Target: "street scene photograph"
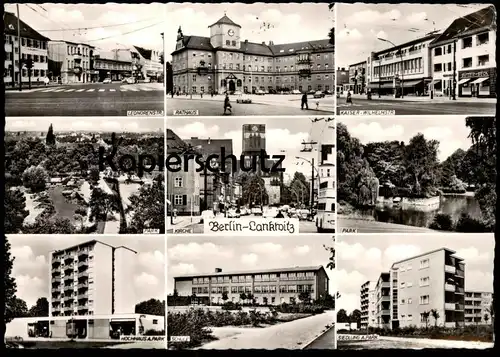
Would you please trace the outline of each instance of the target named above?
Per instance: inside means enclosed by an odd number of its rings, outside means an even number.
[[[104,348],[125,349],[165,349],[165,236],[108,236],[97,239],[93,236],[59,236],[9,235],[5,240],[5,346],[14,349]]]
[[[334,114],[335,53],[334,30],[334,3],[289,3],[285,5],[265,3],[245,4],[241,3],[197,4],[167,3],[166,8],[165,41],[166,63],[166,105],[167,115],[191,115],[210,116],[233,115],[309,115],[312,111],[315,115]]]
[[[389,235],[341,235],[336,239],[337,267],[334,273],[340,296],[337,300],[337,348],[341,350],[388,349],[489,349],[494,347],[494,335],[495,313],[493,287],[495,234],[440,234]]]
[[[245,241],[235,240],[231,237],[207,237],[203,235],[194,235],[187,237],[168,235],[167,240],[167,289],[167,327],[168,349],[173,350],[214,349],[219,350],[259,349],[264,350],[286,349],[291,350],[336,349],[335,326],[335,282],[332,277],[335,269],[335,252],[334,237],[325,235],[293,236],[266,236],[265,234]]]
[[[496,115],[496,20],[497,16],[495,6],[488,4],[356,4],[337,4],[336,11],[338,20],[336,65],[338,69],[336,78],[337,100],[337,113],[343,115],[354,115],[358,112],[391,110],[396,115],[452,115],[457,114]]]
[[[341,233],[424,233],[448,232],[479,233],[495,232],[496,222],[496,144],[496,117],[462,116],[394,116],[390,117],[352,117],[337,124],[338,226]]]
[[[104,120],[92,118],[77,121],[73,118],[11,118],[6,119],[4,142],[5,155],[4,200],[5,211],[4,224],[6,234],[122,234],[165,233],[165,201],[164,164],[148,162],[141,173],[141,155],[164,155],[164,119],[148,118],[135,119],[121,118]]]
[[[166,9],[164,4],[65,4],[46,3],[42,4],[4,4],[4,27],[5,57],[4,80],[6,116],[139,116],[163,116],[165,100],[163,37]]]
[[[334,119],[325,117],[257,118],[240,117],[229,120],[184,118],[168,118],[167,123],[167,151],[166,160],[173,164],[169,157],[174,156],[178,158],[179,170],[172,170],[167,166],[167,233],[206,233],[205,222],[229,219],[234,222],[245,223],[255,220],[295,220],[298,224],[298,233],[333,233],[335,229],[335,184]],[[189,154],[198,160],[184,160]],[[202,169],[196,161],[203,163]]]

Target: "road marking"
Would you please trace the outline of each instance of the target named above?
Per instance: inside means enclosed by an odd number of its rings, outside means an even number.
[[[91,92],[95,91],[95,89],[88,89],[87,92]]]
[[[48,89],[40,91],[44,93],[51,92],[55,91],[55,89],[54,89]]]
[[[99,92],[104,92],[106,90],[104,89],[99,89]]]
[[[137,92],[135,91],[139,91],[139,89],[135,88],[129,88],[129,90]]]
[[[76,89],[69,89],[67,90],[65,91],[67,92],[72,92]]]
[[[58,90],[54,90],[54,92],[62,92],[66,90],[64,89],[56,89]]]
[[[111,92],[115,92],[117,90],[115,89],[110,89]]]
[[[76,90],[76,92],[82,92],[86,90],[84,89],[80,89]]]

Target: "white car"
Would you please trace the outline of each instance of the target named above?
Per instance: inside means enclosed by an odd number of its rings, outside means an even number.
[[[215,219],[215,216],[212,210],[204,210],[206,211],[202,211],[201,214],[200,223],[204,223],[205,218],[206,220]]]
[[[236,212],[236,209],[231,209],[227,211],[227,218],[240,218],[241,214]]]
[[[112,83],[112,82],[111,78],[105,78],[102,83],[105,84],[107,84]]]
[[[278,214],[278,209],[274,207],[269,208],[265,209],[262,215],[265,218],[275,218]]]
[[[259,89],[260,90],[258,90],[254,93],[257,95],[263,95],[266,93],[264,91]]]
[[[247,104],[251,104],[252,102],[251,98],[247,95],[240,92],[239,92],[238,96],[236,100],[236,103]]]
[[[251,209],[251,213],[256,216],[261,216],[263,213],[261,208],[259,207],[255,207]]]
[[[292,90],[291,94],[301,94],[301,91],[300,91],[296,89],[294,90]]]

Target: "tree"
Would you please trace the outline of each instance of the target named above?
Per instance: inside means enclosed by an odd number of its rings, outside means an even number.
[[[37,299],[36,303],[30,309],[28,313],[30,317],[45,317],[49,316],[49,303],[47,299],[48,298],[42,297]]]
[[[18,189],[11,189],[7,187],[4,192],[5,192],[4,203],[5,210],[4,223],[4,229],[6,234],[13,234],[20,233],[25,219],[29,215],[29,211],[26,208],[26,200],[23,193]]]
[[[84,217],[80,214],[75,214],[74,213],[73,218],[76,222],[80,222],[80,227],[79,229],[83,231],[84,225]]]
[[[298,197],[297,201],[301,201],[302,204],[308,204],[310,201],[310,185],[306,178],[304,174],[300,172],[295,172],[292,180],[289,186],[291,190],[296,192]]]
[[[426,330],[428,327],[428,325],[430,313],[429,311],[425,311],[421,314],[425,322]]]
[[[20,298],[14,297],[10,306],[6,308],[6,313],[8,312],[10,316],[8,318],[6,315],[6,319],[9,318],[9,323],[13,318],[17,318],[28,317],[29,313],[28,312],[28,308],[26,302]]]
[[[225,304],[228,299],[229,299],[228,294],[225,290],[222,294],[222,299],[224,302]]]
[[[15,258],[11,254],[11,245],[8,240],[7,236],[4,236],[4,258],[3,262],[4,266],[4,300],[5,304],[4,321],[5,324],[11,321],[15,317],[17,309],[16,299],[17,285],[14,277],[12,277],[12,273],[13,263]]]
[[[251,176],[242,179],[242,198],[243,202],[253,205],[254,201],[258,205],[263,206],[268,198],[268,195],[265,187],[265,183],[263,179],[257,175],[249,175]]]
[[[339,309],[337,313],[337,322],[340,323],[345,323],[349,322],[349,317],[345,309]]]
[[[138,314],[142,314],[160,316],[165,316],[165,301],[163,301],[156,299],[149,299],[149,300],[138,303],[135,307],[135,313]]]
[[[99,181],[100,177],[100,172],[98,166],[91,166],[89,172],[90,170],[90,178],[91,182],[96,183]]]
[[[432,309],[430,312],[433,318],[435,323],[435,327],[437,327],[438,321],[438,320],[440,317],[440,315],[437,309]]]
[[[484,318],[485,323],[488,324],[489,319],[489,315],[486,313],[485,313],[483,318]]]
[[[39,192],[44,190],[49,176],[46,170],[41,166],[31,166],[25,170],[22,176],[23,184],[26,188],[30,189],[33,192]]]
[[[249,300],[252,306],[255,304],[254,298],[255,299],[253,294],[251,293],[247,293],[249,294],[246,294],[247,299]]]
[[[302,291],[304,292],[299,293],[298,298],[301,302],[306,304],[310,303],[311,299],[311,295],[310,292]]]
[[[357,324],[357,327],[360,327],[361,321],[361,311],[357,309],[354,309],[350,315],[350,321],[351,323],[354,322]]]
[[[53,216],[49,218],[43,217],[43,215],[39,215],[33,224],[26,225],[23,229],[23,233],[28,234],[76,234],[76,229],[68,218],[64,217]]]
[[[177,289],[174,289],[172,296],[173,298],[173,305],[176,306],[176,303],[179,296]]]
[[[109,213],[114,212],[118,212],[120,208],[117,196],[113,194],[109,194],[104,192],[101,188],[97,187],[92,190],[90,201],[90,217],[89,217],[91,221],[106,221]]]
[[[240,300],[244,302],[248,299],[247,295],[243,292],[241,293],[240,294]]]
[[[335,38],[334,33],[335,28],[333,26],[330,30],[329,35],[329,43],[334,46],[335,44]],[[333,12],[334,10],[334,3],[331,3],[328,5],[329,11]]]
[[[329,261],[326,266],[328,268],[331,270],[334,270],[336,265],[335,264],[335,248],[333,247],[328,247],[325,245],[322,246],[326,249],[326,250],[330,252],[330,256]]]
[[[55,145],[56,143],[56,138],[53,131],[53,127],[52,123],[51,123],[48,130],[46,137],[46,144],[49,145]]]

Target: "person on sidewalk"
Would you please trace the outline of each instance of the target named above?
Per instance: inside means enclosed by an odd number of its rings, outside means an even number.
[[[49,78],[47,77],[45,77],[44,80],[45,87],[47,87],[49,83]]]
[[[174,97],[174,90],[172,90],[171,94],[172,100]]]
[[[307,93],[305,93],[302,95],[301,104],[301,110],[303,110],[305,105],[306,110],[308,110],[308,102]]]
[[[348,90],[346,99],[346,103],[351,105],[353,104],[352,101],[352,96],[350,90]]]
[[[229,95],[226,92],[226,96],[224,102],[224,114],[225,116],[227,109],[232,115],[232,107],[230,103]]]

